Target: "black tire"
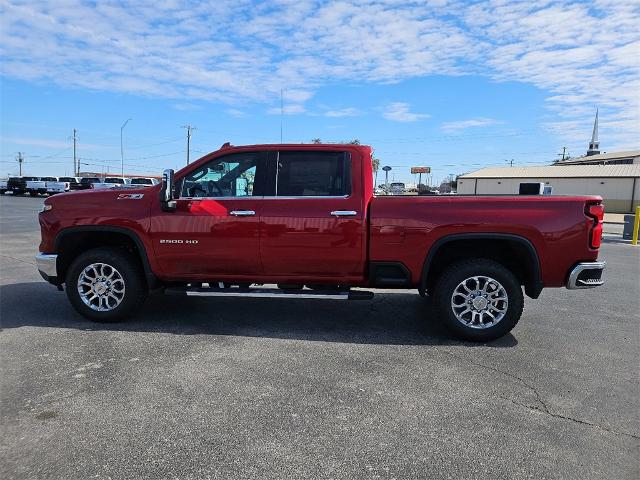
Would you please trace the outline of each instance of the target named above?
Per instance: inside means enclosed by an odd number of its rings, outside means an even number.
[[[67,296],[75,310],[88,319],[99,322],[116,322],[131,316],[143,304],[148,292],[147,286],[138,259],[124,249],[116,248],[102,247],[85,251],[74,260],[67,271],[65,279]],[[95,263],[103,263],[116,269],[124,282],[124,295],[119,305],[109,311],[96,311],[84,303],[78,290],[78,280],[84,269]]]
[[[520,319],[524,305],[524,299],[521,286],[515,275],[500,263],[486,259],[469,259],[454,264],[446,269],[440,277],[433,292],[436,308],[439,316],[448,330],[458,337],[466,340],[483,342],[493,340],[503,336],[512,330]],[[457,318],[452,305],[452,298],[457,287],[466,279],[470,279],[475,276],[483,276],[491,278],[500,283],[506,293],[508,305],[501,303],[497,307],[506,308],[504,316],[494,325],[483,328],[474,328],[464,323]],[[456,297],[457,302],[463,301],[461,297]],[[463,307],[457,311],[462,311]]]

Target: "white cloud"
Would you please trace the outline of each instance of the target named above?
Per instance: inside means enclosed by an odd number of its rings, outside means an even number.
[[[448,132],[453,132],[463,130],[468,128],[481,127],[485,127],[503,123],[501,121],[489,118],[476,118],[472,119],[458,121],[446,122],[441,125],[441,129]]]
[[[192,103],[188,103],[184,102],[186,103],[176,103],[172,105],[173,108],[177,110],[184,111],[192,111],[201,109],[201,106]]]
[[[280,115],[281,113],[285,115],[294,115],[303,113],[307,112],[303,104],[290,104],[288,105],[284,105],[282,109],[279,107],[274,107],[267,109],[267,113],[271,115]]]
[[[323,114],[327,117],[351,117],[360,115],[360,111],[353,107],[349,107],[340,109],[332,110],[328,110]]]
[[[481,75],[499,81],[516,81],[531,84],[549,94],[547,128],[571,140],[584,139],[595,105],[601,107],[602,136],[623,144],[640,139],[640,37],[637,26],[640,4],[618,0],[595,0],[583,3],[570,0],[542,0],[527,2],[496,0],[469,3],[462,0],[436,0],[417,2],[394,0],[348,0],[320,3],[309,0],[281,0],[255,4],[247,0],[221,0],[184,5],[180,2],[140,0],[131,4],[50,0],[23,3],[13,0],[0,3],[0,58],[3,75],[30,81],[50,81],[64,86],[172,98],[180,101],[201,100],[222,102],[234,107],[240,104],[262,104],[279,113],[280,93],[283,89],[287,114],[306,112],[305,104],[319,87],[344,82],[390,83],[429,75]],[[399,110],[394,119],[417,120],[412,112]]]
[[[384,107],[382,115],[385,119],[400,122],[412,122],[431,117],[430,115],[422,113],[415,113],[410,111],[410,104],[403,102],[394,102]]]
[[[231,108],[226,110],[226,113],[231,116],[234,117],[238,118],[242,118],[246,117],[246,113],[239,109]]]

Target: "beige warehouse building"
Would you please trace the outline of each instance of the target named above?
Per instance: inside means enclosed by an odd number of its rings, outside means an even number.
[[[568,195],[577,194],[600,195],[604,199],[606,211],[613,213],[632,213],[640,203],[640,164],[623,164],[621,165],[574,165],[531,167],[514,167],[486,168],[458,177],[457,190],[459,194],[483,195],[490,194],[518,194],[520,183],[534,183],[541,182],[552,187],[554,195]]]

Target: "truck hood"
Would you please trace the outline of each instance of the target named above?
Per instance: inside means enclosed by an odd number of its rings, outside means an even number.
[[[50,211],[55,213],[55,216],[66,222],[71,222],[75,224],[82,224],[103,223],[110,219],[128,219],[137,220],[148,216],[149,211],[152,200],[158,197],[159,186],[144,188],[119,188],[96,190],[84,190],[72,191],[56,195],[45,200],[43,204],[52,206]]]

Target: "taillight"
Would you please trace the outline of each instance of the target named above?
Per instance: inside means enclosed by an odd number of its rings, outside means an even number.
[[[590,232],[590,247],[593,249],[598,249],[601,245],[603,229],[604,205],[602,204],[591,204],[586,207],[585,211],[586,215],[590,217],[594,221],[593,226]]]

